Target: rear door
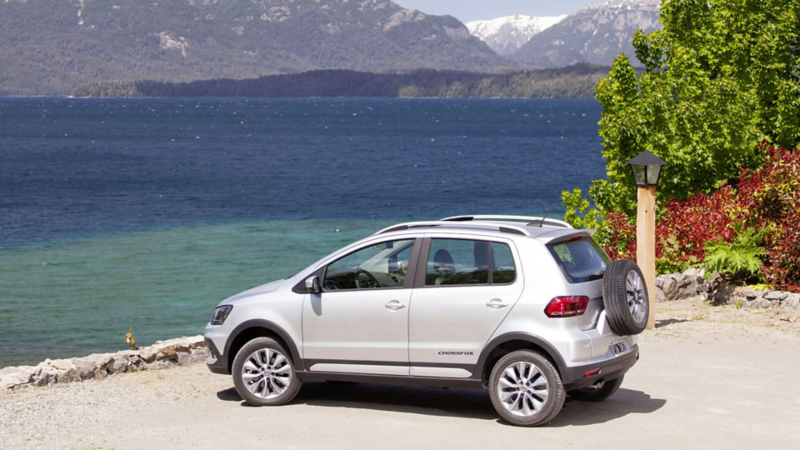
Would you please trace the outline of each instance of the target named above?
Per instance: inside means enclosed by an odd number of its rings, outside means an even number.
[[[411,375],[438,377],[469,377],[485,344],[519,298],[523,288],[522,273],[518,255],[512,241],[501,239],[466,239],[459,237],[434,237],[423,240],[411,302],[409,321],[409,355]]]

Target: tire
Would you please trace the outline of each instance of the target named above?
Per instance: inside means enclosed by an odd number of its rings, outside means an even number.
[[[552,420],[562,409],[566,396],[559,373],[545,357],[538,353],[530,350],[519,350],[507,354],[496,363],[492,371],[489,385],[491,401],[495,409],[502,419],[513,425],[530,427],[542,425]],[[519,381],[525,381],[524,386]]]
[[[290,402],[299,392],[302,382],[297,376],[289,353],[276,341],[267,337],[260,337],[251,340],[240,349],[235,358],[232,369],[232,375],[235,387],[239,395],[249,404],[255,406],[279,406]]]
[[[618,390],[622,383],[624,376],[611,380],[605,381],[601,387],[597,388],[589,388],[567,391],[567,395],[576,400],[591,402],[601,402],[613,395]]]
[[[609,264],[603,277],[603,300],[609,324],[613,332],[619,336],[623,336],[639,334],[645,330],[650,313],[648,300],[649,294],[641,270],[635,262],[630,260],[619,260]]]

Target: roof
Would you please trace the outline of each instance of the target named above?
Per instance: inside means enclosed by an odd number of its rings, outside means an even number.
[[[500,232],[535,237],[546,237],[552,235],[553,238],[569,234],[574,234],[576,230],[564,221],[548,218],[528,216],[496,215],[474,215],[470,216],[457,216],[441,219],[437,221],[423,221],[402,223],[388,227],[375,233],[376,235],[416,228],[459,229],[468,229]]]

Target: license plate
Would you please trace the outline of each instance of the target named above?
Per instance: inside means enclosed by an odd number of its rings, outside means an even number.
[[[618,356],[616,355],[621,355],[627,353],[629,350],[625,342],[623,341],[615,341],[617,342],[612,342],[609,348],[611,349],[613,355]]]

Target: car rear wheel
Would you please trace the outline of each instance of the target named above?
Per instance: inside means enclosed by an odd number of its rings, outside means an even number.
[[[649,296],[642,272],[638,265],[632,260],[619,260],[609,264],[603,277],[603,299],[609,325],[615,334],[622,336],[639,334],[645,330],[650,313],[648,300]]]
[[[600,402],[610,397],[618,390],[622,383],[624,376],[603,382],[601,386],[580,389],[568,391],[567,394],[572,398],[576,400],[591,402]]]
[[[512,425],[521,426],[538,426],[549,422],[560,412],[565,400],[565,394],[559,374],[550,362],[539,353],[529,350],[520,350],[508,354],[499,360],[493,369],[490,379],[490,395],[492,403],[501,418]]]
[[[297,394],[302,384],[301,380],[296,376],[295,369],[287,351],[275,340],[265,337],[260,337],[250,341],[241,348],[235,357],[232,370],[235,388],[241,397],[248,403],[255,406],[278,406],[290,402]]]

